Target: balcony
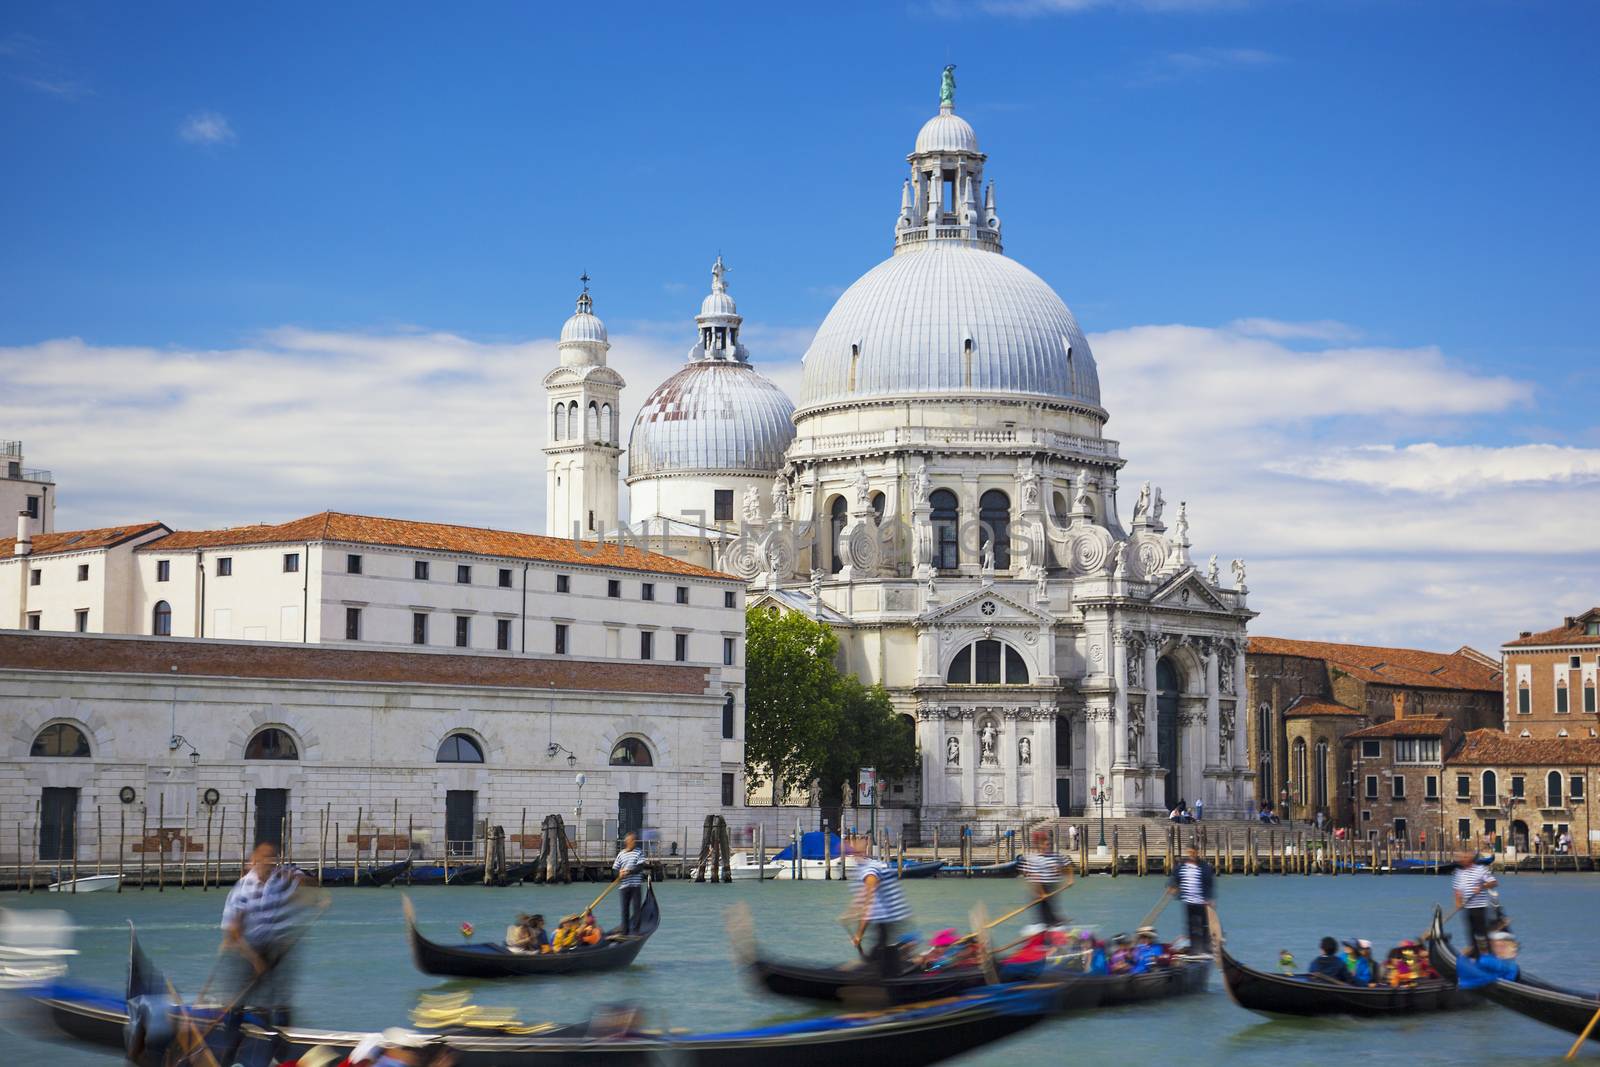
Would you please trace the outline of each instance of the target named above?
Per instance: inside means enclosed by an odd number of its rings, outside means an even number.
[[[9,463],[0,468],[0,476],[10,480],[17,480],[53,484],[54,480],[52,472],[48,470],[32,468],[24,468],[15,463]]]

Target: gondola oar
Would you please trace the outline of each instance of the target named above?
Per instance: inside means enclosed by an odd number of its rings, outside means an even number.
[[[616,886],[620,884],[624,876],[623,872],[619,871],[617,876],[585,910],[586,913],[594,910]]]
[[[968,917],[975,929],[974,935],[969,935],[977,940],[978,960],[986,980],[991,986],[999,983],[999,977],[989,946],[987,932],[991,924],[985,922],[986,910],[981,900],[973,905]]]
[[[1169,886],[1163,893],[1156,905],[1139,924],[1140,928],[1152,926],[1174,895],[1174,890]]]
[[[1588,1023],[1564,1057],[1565,1061],[1575,1059],[1580,1048],[1593,1032],[1600,1021],[1600,1007],[1596,1011]]]
[[[968,941],[980,936],[980,933],[1000,924],[1028,910],[1044,900],[1048,900],[1069,888],[1073,884],[1070,880],[1051,892],[1038,897],[996,919],[989,922],[983,927],[983,931],[977,930],[964,936],[958,943]]]

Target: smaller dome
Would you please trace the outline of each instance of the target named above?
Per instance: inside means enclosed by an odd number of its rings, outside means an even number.
[[[706,296],[702,303],[700,311],[700,317],[733,317],[738,315],[735,302],[731,295],[724,289],[712,291]]]
[[[976,133],[970,124],[951,110],[943,110],[924,124],[916,139],[914,154],[950,152],[980,153]]]
[[[608,339],[605,324],[592,312],[593,302],[586,290],[578,299],[576,311],[563,325],[559,339],[561,343],[606,343]]]

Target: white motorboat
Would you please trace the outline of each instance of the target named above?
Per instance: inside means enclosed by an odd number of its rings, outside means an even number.
[[[74,879],[69,879],[53,883],[47,887],[47,892],[70,893],[84,893],[116,890],[122,878],[121,874],[111,873],[85,876]]]
[[[797,874],[793,860],[780,860],[769,856],[764,865],[758,863],[756,855],[751,853],[736,853],[730,858],[729,871],[735,880],[754,880],[762,878],[766,880],[823,880],[830,876],[834,879],[844,878],[842,861],[838,858],[827,861],[819,859],[807,859],[800,862],[801,871]]]

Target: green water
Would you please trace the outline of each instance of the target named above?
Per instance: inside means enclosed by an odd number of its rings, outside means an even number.
[[[1498,1065],[1556,1063],[1572,1038],[1493,1005],[1457,1013],[1378,1022],[1268,1020],[1235,1007],[1214,976],[1208,993],[1153,1006],[1117,1008],[1058,1020],[959,1061],[974,1064],[1083,1062],[1313,1064],[1386,1057],[1401,1065],[1483,1062]],[[847,899],[839,883],[743,883],[727,886],[671,882],[658,886],[663,925],[630,970],[596,976],[476,983],[476,1002],[515,1007],[525,1020],[581,1021],[597,1003],[635,1002],[650,1008],[657,1023],[694,1029],[720,1028],[806,1012],[807,1004],[773,998],[746,981],[730,959],[722,911],[737,901],[749,905],[763,949],[773,955],[836,963],[854,954],[836,919]],[[1448,877],[1234,877],[1218,881],[1219,906],[1232,951],[1246,961],[1270,970],[1284,947],[1308,963],[1322,934],[1366,937],[1383,948],[1425,929],[1434,903],[1448,901]],[[298,1021],[309,1026],[376,1029],[402,1022],[419,993],[451,987],[414,969],[404,940],[399,889],[333,890],[333,904],[305,946],[296,1001]],[[144,891],[76,897],[4,895],[0,906],[34,909],[64,907],[78,923],[74,978],[113,989],[124,982],[127,918],[136,922],[144,946],[185,994],[197,991],[214,959],[223,893]],[[1599,875],[1504,876],[1503,902],[1523,942],[1523,964],[1544,978],[1583,988],[1600,988]],[[444,887],[410,889],[423,929],[438,941],[453,941],[463,920],[491,938],[517,910],[558,914],[579,909],[597,890],[587,885],[524,888]],[[920,932],[965,925],[969,909],[980,899],[995,917],[1021,901],[1021,882],[940,880],[907,883]],[[1110,934],[1133,928],[1159,896],[1160,880],[1098,877],[1082,881],[1064,895],[1070,915]],[[91,1051],[0,1035],[7,1061],[84,1065],[116,1062]],[[1177,935],[1181,918],[1176,907],[1162,916],[1163,935]]]

